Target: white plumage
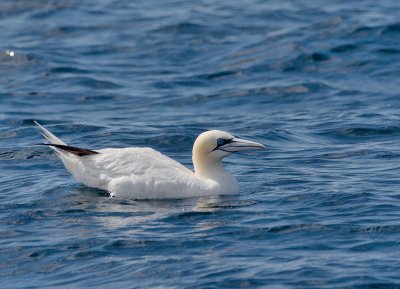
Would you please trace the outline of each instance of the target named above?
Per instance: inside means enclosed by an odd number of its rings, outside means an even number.
[[[143,199],[181,198],[188,197],[221,195],[226,194],[235,194],[239,192],[239,187],[235,178],[223,169],[221,161],[224,157],[236,151],[254,149],[266,149],[263,145],[255,142],[243,140],[234,137],[229,133],[215,130],[202,133],[196,140],[193,149],[193,161],[195,173],[181,164],[153,149],[136,147],[128,148],[109,148],[97,150],[89,150],[68,146],[61,140],[38,123],[34,122],[40,127],[42,135],[49,141],[49,145],[57,154],[63,162],[68,171],[78,180],[89,187],[97,188],[109,191],[112,197]]]

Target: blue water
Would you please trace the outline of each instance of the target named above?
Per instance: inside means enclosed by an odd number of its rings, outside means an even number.
[[[202,0],[198,1],[42,0],[2,0],[0,6],[0,288],[400,288],[400,2],[396,0],[330,1],[249,0],[243,1]],[[232,155],[224,161],[227,169],[238,178],[242,189],[240,195],[217,198],[139,201],[109,198],[107,192],[88,188],[76,182],[49,148],[33,146],[42,140],[32,120],[40,121],[69,144],[93,149],[107,147],[150,146],[191,167],[191,146],[197,135],[206,129],[221,129],[265,144],[269,150],[259,153]]]

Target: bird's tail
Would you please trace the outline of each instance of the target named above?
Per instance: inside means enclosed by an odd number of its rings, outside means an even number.
[[[42,143],[37,145],[44,145],[48,146],[56,152],[57,152],[60,158],[64,161],[65,161],[65,157],[69,157],[72,155],[70,154],[75,155],[80,157],[82,156],[98,154],[98,152],[92,150],[81,148],[70,146],[69,146],[64,142],[53,134],[48,130],[38,123],[39,122],[34,121],[36,125],[38,125],[41,130],[40,132],[43,136],[50,143]]]
[[[44,127],[41,125],[36,121],[33,122],[37,125],[38,125],[41,130],[40,132],[44,138],[50,142],[50,144],[53,144],[66,146],[67,144],[53,134]]]

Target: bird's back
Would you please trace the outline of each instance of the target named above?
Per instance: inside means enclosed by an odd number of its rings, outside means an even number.
[[[216,193],[217,188],[217,184],[210,180],[201,180],[197,178],[193,172],[174,160],[150,148],[135,148],[112,148],[97,150],[98,154],[81,157],[67,156],[72,160],[65,160],[65,156],[62,157],[65,165],[76,178],[87,186],[108,190],[112,196],[134,198],[176,198],[201,195],[211,195]]]

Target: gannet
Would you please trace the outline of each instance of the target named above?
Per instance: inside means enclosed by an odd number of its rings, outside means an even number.
[[[79,181],[87,186],[108,191],[111,197],[138,199],[157,199],[213,196],[239,193],[239,186],[236,178],[226,171],[221,164],[223,158],[235,152],[247,150],[264,150],[265,146],[259,143],[234,137],[230,133],[218,130],[207,131],[200,134],[195,141],[192,153],[192,159],[194,167],[194,172],[178,162],[151,148],[144,147],[110,148],[92,150],[69,146],[44,127],[35,121],[41,130],[41,133],[48,142],[40,145],[46,145],[55,151],[68,171]]]

